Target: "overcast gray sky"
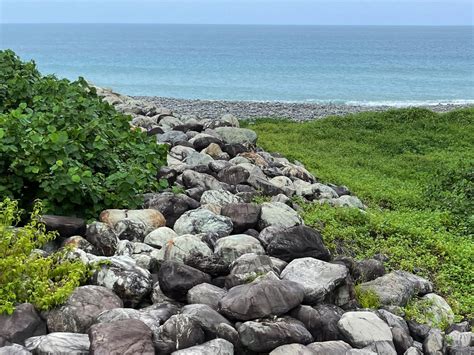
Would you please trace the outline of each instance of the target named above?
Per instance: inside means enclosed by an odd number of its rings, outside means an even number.
[[[335,0],[331,1],[325,0],[175,0],[171,1],[153,0],[0,0],[0,22],[5,23],[178,23],[201,24],[273,24],[370,25],[473,25],[473,0]]]

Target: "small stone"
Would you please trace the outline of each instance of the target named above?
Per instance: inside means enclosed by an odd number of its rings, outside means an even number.
[[[263,203],[261,209],[261,214],[259,224],[259,228],[263,229],[269,226],[274,226],[284,228],[304,224],[301,218],[296,211],[295,211],[288,206],[282,203],[274,202],[276,203]]]
[[[257,239],[248,235],[242,234],[238,234],[225,237],[218,239],[215,246],[215,254],[219,256],[222,261],[229,264],[236,260],[240,256],[247,253],[265,254],[265,251]]]

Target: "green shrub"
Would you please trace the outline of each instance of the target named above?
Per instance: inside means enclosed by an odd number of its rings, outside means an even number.
[[[370,290],[365,290],[361,289],[360,285],[356,285],[355,288],[356,298],[362,308],[378,309],[380,306],[380,300],[378,296],[374,291]]]
[[[150,137],[138,130],[132,130],[129,124],[130,117],[119,113],[110,105],[99,98],[94,88],[89,86],[82,77],[73,82],[64,79],[60,80],[52,76],[40,76],[33,62],[23,63],[11,50],[0,51],[0,195],[20,200],[23,206],[29,206],[38,198],[44,201],[45,212],[94,217],[102,210],[109,207],[120,208],[135,208],[140,202],[140,194],[159,189],[160,185],[156,178],[156,172],[166,157],[166,149],[158,144]]]
[[[0,313],[12,313],[16,304],[27,302],[34,304],[39,310],[46,310],[63,303],[74,289],[90,275],[90,269],[79,261],[68,260],[66,256],[67,250],[65,249],[44,257],[33,251],[55,238],[56,234],[46,232],[43,224],[38,221],[41,210],[41,204],[36,203],[31,214],[31,220],[25,225],[19,228],[15,226],[21,217],[16,203],[6,198],[0,205]]]

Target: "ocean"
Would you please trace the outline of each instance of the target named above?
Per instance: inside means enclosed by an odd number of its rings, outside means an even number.
[[[72,79],[82,76],[99,86],[109,87],[129,95],[158,96],[191,99],[348,103],[374,105],[384,104],[393,105],[441,103],[474,103],[474,27],[308,26],[199,25],[69,24],[1,24],[0,29],[0,49],[12,48],[23,60],[34,59],[43,74],[51,74]]]

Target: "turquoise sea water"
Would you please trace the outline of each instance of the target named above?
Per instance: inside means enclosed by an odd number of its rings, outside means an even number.
[[[82,76],[98,85],[109,87],[130,95],[152,95],[183,98],[321,102],[350,102],[402,104],[407,103],[446,102],[474,102],[474,54],[473,27],[405,27],[349,26],[271,26],[197,25],[24,25],[2,24],[0,28],[0,49],[12,48],[24,59],[35,59],[41,71],[72,79]]]

